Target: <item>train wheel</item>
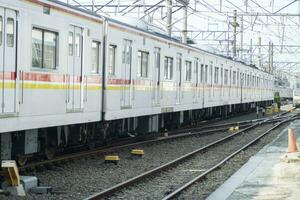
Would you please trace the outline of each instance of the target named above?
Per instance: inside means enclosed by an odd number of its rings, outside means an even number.
[[[50,160],[54,158],[56,153],[56,149],[52,147],[47,147],[45,150],[45,155],[48,160]]]
[[[18,155],[17,158],[17,162],[19,166],[25,166],[28,160],[28,157],[24,155]]]

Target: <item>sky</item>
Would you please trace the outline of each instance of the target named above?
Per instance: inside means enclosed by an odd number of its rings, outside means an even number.
[[[279,70],[291,73],[295,71],[300,71],[300,36],[300,16],[286,16],[286,14],[299,15],[300,1],[290,0],[190,0],[188,7],[188,37],[192,39],[200,47],[212,51],[231,55],[232,51],[232,42],[227,42],[233,40],[233,28],[230,24],[233,20],[233,10],[237,10],[237,22],[239,26],[237,29],[237,48],[239,52],[243,52],[243,54],[239,54],[239,58],[249,61],[251,56],[250,45],[252,40],[253,63],[258,64],[258,38],[261,37],[262,49],[262,56],[264,65],[267,65],[268,59],[268,46],[271,41],[274,45],[274,67]],[[103,5],[107,3],[110,5],[132,5],[121,12],[117,13],[126,7],[113,8],[107,7],[102,8],[98,13],[105,16],[114,17],[118,15],[130,16],[138,18],[145,16],[146,5],[165,5],[165,2],[160,0],[94,0],[96,5]],[[166,12],[166,8],[158,8],[144,19],[165,29],[166,23],[166,19],[164,18]],[[173,18],[172,37],[181,37],[183,9],[181,9],[173,13]],[[93,0],[75,0],[83,5],[91,4]],[[241,47],[241,18],[243,18],[243,44]],[[181,4],[173,0],[173,11],[183,4]],[[70,4],[77,5],[74,0],[69,0]],[[153,11],[152,7],[149,11]],[[293,62],[290,64],[285,62]]]

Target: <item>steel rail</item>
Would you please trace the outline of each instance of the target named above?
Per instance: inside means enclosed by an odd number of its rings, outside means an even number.
[[[212,172],[214,171],[224,164],[229,160],[238,154],[242,151],[249,147],[255,143],[263,137],[270,133],[270,132],[283,124],[296,119],[299,119],[299,117],[290,117],[290,118],[278,123],[271,128],[266,131],[262,134],[257,137],[242,147],[231,154],[225,158],[220,162],[215,165],[203,173],[197,176],[193,179],[180,187],[162,199],[163,200],[167,200],[171,199],[175,197],[191,186],[198,181],[202,179]]]
[[[82,157],[89,156],[100,153],[105,153],[109,152],[126,148],[135,147],[139,145],[149,144],[177,139],[199,135],[199,136],[212,133],[224,131],[227,131],[229,127],[237,124],[239,122],[234,122],[232,123],[222,124],[222,128],[218,128],[219,126],[218,124],[215,128],[215,126],[205,127],[205,131],[199,131],[200,127],[199,128],[195,127],[188,129],[182,130],[183,133],[179,134],[178,133],[173,135],[162,137],[158,137],[154,139],[152,139],[136,142],[132,142],[125,144],[114,146],[115,145],[109,146],[101,147],[91,150],[75,153],[63,155],[50,160],[45,160],[28,164],[24,166],[20,166],[19,169],[21,171],[32,168],[40,166],[47,165],[60,162],[74,159],[78,159]],[[246,121],[241,125],[239,126],[241,127],[245,127],[249,126],[254,123],[253,122],[252,120],[249,120],[247,125]]]
[[[207,150],[207,149],[234,137],[238,135],[256,127],[259,125],[274,122],[278,122],[276,121],[281,119],[279,119],[274,118],[268,119],[264,119],[264,121],[259,121],[243,129],[242,129],[234,134],[229,135],[210,143],[195,150],[182,156],[171,161],[163,165],[157,167],[127,180],[102,191],[86,198],[85,200],[90,200],[101,199],[105,197],[110,196],[114,194],[114,192],[118,191],[139,181],[154,174],[171,167],[174,165],[179,163],[185,160],[202,151]]]

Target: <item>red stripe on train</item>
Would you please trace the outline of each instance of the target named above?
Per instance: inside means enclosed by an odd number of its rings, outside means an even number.
[[[16,80],[16,73],[14,72],[2,72],[4,71],[0,72],[0,79],[9,80]]]

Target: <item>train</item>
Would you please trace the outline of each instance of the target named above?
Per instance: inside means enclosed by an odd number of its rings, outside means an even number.
[[[294,90],[293,93],[293,106],[298,107],[300,106],[300,90]]]
[[[255,67],[233,59],[205,51],[196,47],[184,44],[173,38],[146,28],[137,27],[78,8],[56,0],[0,0],[0,53],[2,70],[0,70],[0,99],[1,103],[0,124],[1,160],[14,159],[22,166],[34,155],[41,155],[50,160],[59,152],[69,147],[81,145],[90,148],[113,141],[117,138],[141,136],[173,129],[205,119],[225,116],[235,113],[252,110],[257,106],[271,105],[273,101],[273,75]]]

